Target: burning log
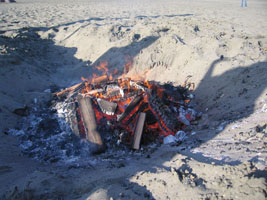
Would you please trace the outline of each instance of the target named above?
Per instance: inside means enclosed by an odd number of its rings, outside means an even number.
[[[77,84],[69,88],[67,88],[57,93],[52,94],[55,95],[58,97],[59,97],[67,92],[75,91],[76,90],[82,86],[83,85],[83,81],[82,83]]]
[[[92,83],[96,85],[99,84],[109,81],[109,79],[107,75],[103,75],[103,76],[98,77],[93,80]]]
[[[104,147],[101,137],[100,133],[97,130],[96,118],[95,117],[94,109],[93,109],[90,97],[79,95],[77,100],[78,100],[79,105],[83,123],[85,131],[86,139],[94,145],[96,147],[93,149],[93,153],[99,153],[103,152],[105,148]]]
[[[139,116],[137,122],[136,127],[134,132],[134,136],[132,146],[133,149],[139,149],[140,147],[140,143],[143,131],[146,115],[147,114],[142,112]]]
[[[138,96],[137,96],[132,100],[123,113],[119,116],[118,115],[118,119],[117,121],[121,122],[122,120],[126,118],[137,105],[142,101],[143,97],[144,96],[140,95]]]
[[[157,119],[162,130],[164,135],[174,134],[175,132],[175,131],[180,124],[178,120],[177,121],[177,117],[173,116],[173,112],[169,109],[169,107],[163,104],[163,103],[157,96],[153,95],[148,95],[149,99],[149,106],[154,115]]]
[[[137,111],[132,110],[134,111],[131,112],[135,112],[128,118],[127,119],[125,122],[125,125],[129,125],[136,117],[139,113],[144,111],[144,110],[148,108],[148,103],[143,103],[138,107],[139,106],[135,106],[138,108]]]

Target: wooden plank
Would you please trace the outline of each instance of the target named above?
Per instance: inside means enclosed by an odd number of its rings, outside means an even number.
[[[86,139],[93,144],[93,147],[92,152],[95,153],[100,153],[104,151],[105,150],[100,133],[97,131],[97,127],[95,115],[90,97],[79,95],[77,99],[82,117],[83,122],[86,136]]]
[[[140,144],[143,131],[146,115],[146,113],[141,112],[138,118],[134,133],[134,136],[132,146],[133,149],[138,149],[140,148]]]

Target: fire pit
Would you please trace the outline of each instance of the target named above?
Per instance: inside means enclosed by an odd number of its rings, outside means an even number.
[[[199,113],[192,109],[190,105],[193,96],[190,92],[188,86],[175,86],[171,83],[161,84],[155,81],[150,81],[122,76],[115,78],[108,71],[105,63],[97,68],[104,72],[102,76],[93,75],[91,79],[82,78],[82,82],[58,92],[53,93],[53,99],[47,108],[41,105],[37,108],[32,109],[31,115],[24,119],[22,130],[18,131],[13,130],[13,134],[19,135],[22,141],[21,145],[25,152],[31,156],[45,161],[54,162],[67,158],[72,162],[80,156],[87,156],[92,153],[96,154],[118,150],[130,151],[140,149],[140,145],[147,145],[153,143],[162,143],[164,138],[170,136],[174,136],[178,137],[191,122],[199,117]]]
[[[102,135],[106,132],[112,133],[116,132],[120,133],[116,143],[127,145],[134,149],[139,149],[141,140],[145,143],[153,141],[160,136],[174,135],[180,130],[184,129],[191,121],[196,119],[197,113],[192,109],[188,107],[191,100],[192,95],[189,95],[187,88],[183,87],[176,87],[171,84],[160,84],[154,81],[150,81],[132,80],[131,78],[121,77],[114,80],[108,73],[98,77],[94,76],[91,80],[83,78],[83,82],[54,94],[57,100],[65,102],[66,108],[70,114],[66,116],[63,116],[75,134],[91,143],[95,146],[93,152],[98,153],[105,151],[105,143]],[[105,69],[105,65],[101,65],[101,69]]]

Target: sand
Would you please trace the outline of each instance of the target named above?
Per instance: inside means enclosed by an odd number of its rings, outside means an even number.
[[[16,3],[0,3],[0,147],[0,199],[223,199],[266,199],[266,182],[267,84],[267,2],[263,0],[248,1],[248,7],[240,8],[241,1],[198,0],[134,1],[111,0],[87,1],[17,0]],[[50,97],[50,91],[56,88],[65,88],[79,82],[81,77],[89,77],[94,71],[94,67],[102,61],[107,61],[111,71],[116,68],[122,75],[125,63],[131,61],[133,64],[128,75],[141,75],[145,79],[163,82],[172,82],[176,85],[183,84],[187,78],[195,85],[194,90],[196,109],[203,112],[202,120],[187,129],[188,139],[180,146],[163,145],[146,158],[127,161],[114,161],[101,165],[93,164],[87,168],[68,168],[63,166],[45,165],[21,154],[17,139],[7,133],[10,128],[20,129],[19,123],[22,117],[13,113],[14,109],[30,106],[34,103],[44,104]]]

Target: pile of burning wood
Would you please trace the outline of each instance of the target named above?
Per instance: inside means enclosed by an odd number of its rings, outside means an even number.
[[[140,142],[152,141],[161,136],[175,135],[179,130],[183,130],[192,120],[196,120],[197,116],[196,112],[188,106],[192,97],[185,87],[176,87],[171,84],[162,84],[152,81],[147,81],[133,80],[130,78],[118,78],[114,80],[109,75],[104,75],[91,80],[85,79],[80,83],[55,94],[56,98],[61,101],[67,102],[70,113],[65,119],[74,133],[80,137],[85,139],[94,146],[93,153],[99,153],[104,151],[106,147],[103,138],[103,133],[108,132],[111,134],[117,132],[123,133],[118,135],[117,144],[125,144],[130,146],[134,149],[140,149]]]

